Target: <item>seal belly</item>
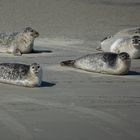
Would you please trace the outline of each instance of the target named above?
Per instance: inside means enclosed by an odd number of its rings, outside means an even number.
[[[23,85],[23,80],[15,80],[9,79],[5,79],[1,77],[0,80],[1,83],[11,84],[16,85]]]
[[[32,80],[34,79],[27,79],[29,78],[25,79],[15,79],[17,80],[9,79],[4,79],[2,76],[0,79],[1,84],[2,83],[3,83],[15,85],[20,86],[31,87],[40,86],[41,84],[41,80],[37,79],[39,78]]]
[[[34,41],[30,41],[30,40],[26,38],[27,39],[24,38],[20,40],[18,44],[18,48],[20,51],[20,52],[24,54],[32,52],[33,48]]]

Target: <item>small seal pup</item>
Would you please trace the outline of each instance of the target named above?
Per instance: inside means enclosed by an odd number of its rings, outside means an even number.
[[[33,46],[35,38],[37,38],[39,35],[39,33],[35,30],[30,27],[26,27],[22,32],[6,33],[0,33],[0,52],[7,53],[11,53],[15,55],[21,55],[27,53],[29,53],[33,51]]]
[[[132,59],[136,59],[140,57],[140,36],[124,36],[126,37],[122,37],[116,38],[118,37],[113,37],[109,39],[105,40],[101,43],[101,50],[105,52],[112,52],[116,53],[127,52],[130,56]]]
[[[41,85],[42,79],[42,69],[40,65],[36,63],[33,63],[30,65],[15,63],[1,63],[0,66],[0,82],[5,83],[21,86],[30,87],[36,87]]]
[[[104,52],[102,53],[96,53],[87,55],[79,58],[75,60],[69,60],[61,62],[61,66],[68,66],[76,68],[85,70],[87,71],[100,73],[116,75],[123,75],[127,74],[130,68],[131,60],[129,56],[126,52],[123,52],[119,54],[108,52]]]

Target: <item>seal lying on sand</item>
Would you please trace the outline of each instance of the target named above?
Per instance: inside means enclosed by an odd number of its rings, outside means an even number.
[[[34,63],[30,65],[21,64],[15,63],[1,63],[0,66],[0,82],[5,83],[17,85],[22,86],[29,87],[33,87],[40,86],[42,81],[42,69],[40,65],[36,63]]]
[[[109,39],[113,37],[119,37],[132,36],[139,36],[140,34],[140,27],[134,27],[136,28],[132,28],[124,29],[120,31],[113,35],[108,36],[101,40],[101,43],[105,40]]]
[[[9,53],[11,53],[15,55],[21,55],[25,53],[29,53],[33,51],[33,46],[35,38],[39,36],[39,33],[30,27],[26,27],[22,32],[8,33],[0,33],[0,52]]]
[[[120,38],[113,37],[109,39],[105,40],[101,43],[101,45],[100,49],[105,52],[113,52],[117,53],[126,52],[130,55],[131,58],[136,59],[140,57],[140,36],[127,36],[123,37],[118,37]]]
[[[92,72],[104,73],[108,74],[121,75],[127,74],[130,68],[131,60],[128,54],[124,52],[119,54],[108,52],[102,52],[104,53],[99,53],[91,54],[84,56],[75,60],[70,60],[64,61],[60,63],[63,66],[68,66],[76,68],[81,69]]]

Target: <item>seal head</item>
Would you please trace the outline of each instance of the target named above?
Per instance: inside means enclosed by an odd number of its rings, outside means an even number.
[[[128,53],[124,52],[123,52],[119,54],[118,53],[119,58],[124,61],[129,60],[130,60],[130,57]]]
[[[35,30],[30,27],[26,27],[24,30],[24,33],[29,33],[33,38],[37,38],[39,35],[39,33]]]

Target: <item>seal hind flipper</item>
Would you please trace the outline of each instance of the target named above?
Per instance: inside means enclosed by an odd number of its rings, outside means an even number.
[[[112,37],[111,35],[106,37],[104,37],[101,41],[102,43],[105,39],[106,40]]]
[[[104,37],[101,41],[102,42],[107,39],[108,39],[108,37]]]
[[[102,51],[102,50],[101,46],[97,46],[99,47],[96,47],[97,52],[98,51]]]
[[[59,64],[62,66],[67,66],[74,67],[75,60],[66,60],[68,61],[63,61]]]
[[[20,50],[18,49],[17,49],[12,53],[16,56],[21,56],[22,54]]]

